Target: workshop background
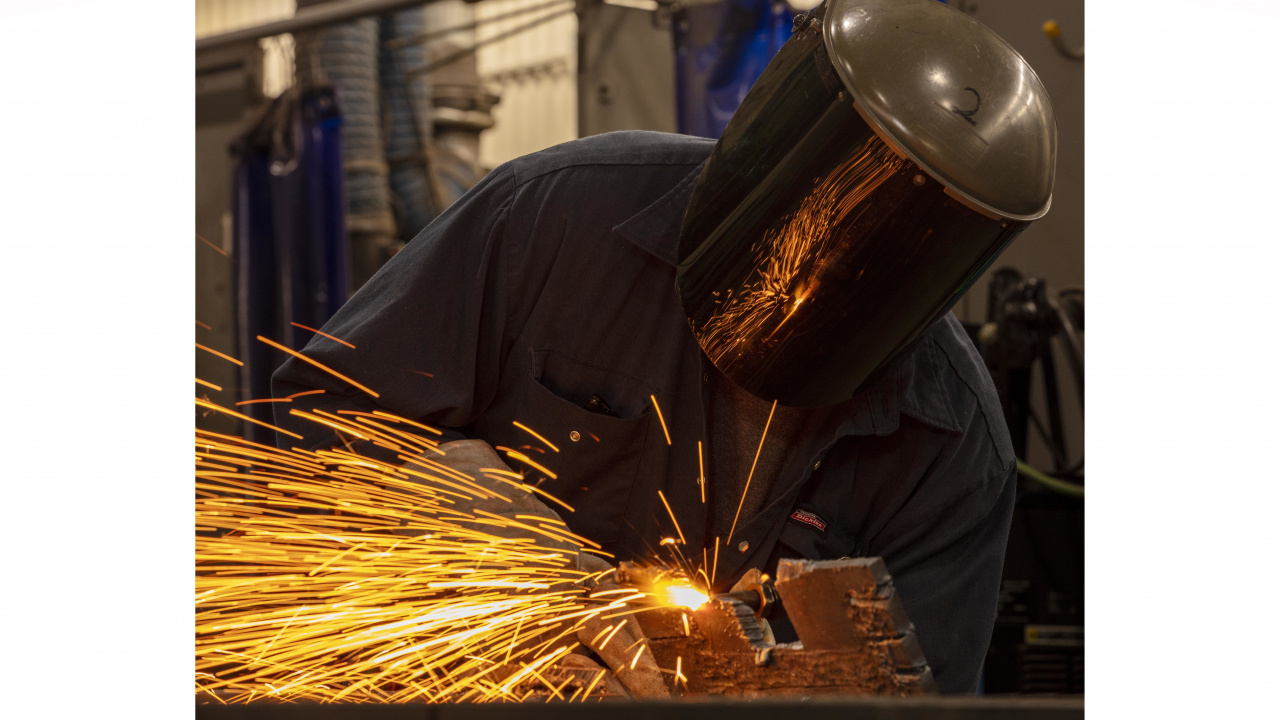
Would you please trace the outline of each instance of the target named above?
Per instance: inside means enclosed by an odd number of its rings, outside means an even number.
[[[385,260],[494,166],[567,140],[613,130],[646,129],[716,137],[763,66],[790,33],[791,18],[816,2],[619,0],[439,0],[435,2],[276,0],[196,0],[197,342],[213,351],[197,355],[198,390],[253,417],[269,418],[269,374],[283,357],[254,339],[260,335],[298,349]],[[1028,466],[1011,535],[998,623],[984,678],[985,693],[1083,693],[1083,547],[1084,9],[1082,0],[953,0],[949,4],[992,28],[1027,59],[1050,93],[1058,123],[1059,147],[1052,209],[1018,238],[954,308],[992,367],[1020,457]],[[196,417],[198,427],[253,436],[255,427],[214,413]],[[299,22],[349,8],[365,8],[334,24]]]

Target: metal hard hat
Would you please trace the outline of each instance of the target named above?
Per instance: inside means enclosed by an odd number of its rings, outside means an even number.
[[[1045,214],[1050,206],[1056,157],[1056,126],[1052,106],[1043,84],[1018,52],[989,29],[966,14],[935,0],[829,0],[822,33],[828,56],[863,117],[890,143],[955,193],[989,212],[1015,220],[1034,220]]]
[[[796,31],[757,80],[722,135],[695,185],[680,238],[676,284],[693,333],[706,356],[732,382],[759,397],[795,408],[833,405],[868,387],[942,315],[1030,222],[1044,215],[1051,201],[1057,130],[1044,88],[1024,60],[985,26],[935,0],[831,0],[797,19]]]

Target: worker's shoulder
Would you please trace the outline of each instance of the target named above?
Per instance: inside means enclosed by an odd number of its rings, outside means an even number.
[[[617,131],[566,142],[510,161],[505,165],[517,187],[550,174],[575,168],[611,166],[675,166],[692,167],[706,160],[716,142],[705,138],[649,131]]]
[[[1014,458],[1011,441],[997,393],[986,365],[967,333],[953,313],[948,313],[926,331],[927,340],[934,351],[941,380],[946,390],[949,402],[958,422],[967,432],[971,430],[988,442],[1001,468],[1012,465]]]

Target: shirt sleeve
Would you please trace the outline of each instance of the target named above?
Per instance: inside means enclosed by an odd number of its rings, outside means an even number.
[[[502,165],[437,218],[399,252],[341,308],[300,353],[328,370],[291,356],[272,376],[273,397],[292,401],[275,403],[276,424],[305,438],[291,443],[312,449],[336,443],[336,433],[322,425],[299,417],[290,410],[382,410],[442,428],[462,428],[481,414],[496,394],[508,313],[508,264],[504,255],[509,212],[514,196],[514,182],[510,168]],[[461,433],[446,431],[445,439],[461,439]]]
[[[945,399],[954,422],[947,428],[903,414],[898,431],[882,436],[862,437],[856,445],[856,469],[851,501],[843,504],[858,517],[854,520],[861,554],[883,557],[942,693],[973,692],[977,686],[994,624],[1007,540],[1016,496],[1016,461],[996,392],[974,347],[958,332],[937,332],[922,350],[938,381],[930,390]]]
[[[895,541],[878,553],[883,556],[908,615],[916,627],[917,635],[942,693],[973,693],[976,689],[994,625],[997,600],[1016,489],[1016,466],[1001,469],[993,483],[999,494],[994,499],[980,491],[967,496],[923,526],[909,542]]]

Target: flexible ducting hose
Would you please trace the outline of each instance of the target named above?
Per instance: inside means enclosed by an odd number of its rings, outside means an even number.
[[[419,36],[425,32],[425,10],[419,7],[380,17],[381,44],[380,79],[385,103],[386,157],[389,168],[390,189],[397,199],[402,212],[400,219],[400,238],[410,240],[438,214],[438,199],[432,189],[428,172],[428,149],[432,135],[430,115],[431,101],[427,75],[407,77],[406,70],[424,65],[427,58],[426,44],[418,43],[393,43],[398,39]]]
[[[395,227],[382,132],[381,93],[378,78],[379,41],[378,18],[370,17],[299,35],[296,54],[296,78],[303,87],[330,83],[335,89],[343,118],[342,147],[347,215],[346,220],[351,242],[353,290],[371,275],[385,258],[383,249],[393,238]]]

